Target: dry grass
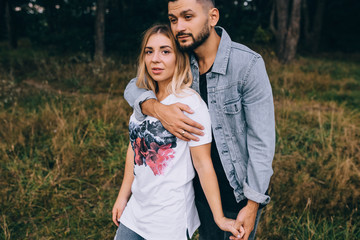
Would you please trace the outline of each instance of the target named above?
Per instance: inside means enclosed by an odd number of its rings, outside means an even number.
[[[50,56],[40,52],[10,52],[0,62],[0,166],[0,239],[111,239],[116,229],[111,221],[110,212],[121,181],[128,138],[127,124],[131,110],[121,96],[127,82],[135,73],[134,61],[107,59],[102,67],[93,63],[86,55],[63,57]],[[258,239],[360,239],[360,222],[358,209],[360,200],[360,115],[358,105],[360,97],[355,93],[360,92],[360,65],[354,62],[324,59],[300,58],[293,65],[281,66],[270,53],[264,52],[265,59],[273,88],[276,112],[277,134],[276,154],[273,165],[274,171],[270,188],[271,202],[264,211],[258,234]]]
[[[0,142],[1,167],[0,172],[0,201],[2,216],[1,225],[3,229],[3,236],[8,239],[26,238],[31,239],[44,238],[49,239],[75,235],[84,237],[84,232],[88,232],[89,222],[93,229],[94,239],[108,235],[111,228],[110,220],[105,224],[109,230],[104,232],[95,230],[95,224],[104,225],[95,218],[109,219],[109,212],[122,176],[123,161],[127,143],[127,122],[129,117],[130,109],[122,98],[105,99],[79,98],[64,99],[60,96],[56,96],[43,105],[29,111],[19,106],[14,106],[0,113],[0,138],[4,140]]]

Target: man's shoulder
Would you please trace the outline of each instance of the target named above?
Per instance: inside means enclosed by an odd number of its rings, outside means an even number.
[[[237,55],[246,56],[252,58],[261,58],[261,55],[258,53],[254,51],[248,47],[240,43],[239,43],[232,41],[231,44],[231,48],[233,53]]]

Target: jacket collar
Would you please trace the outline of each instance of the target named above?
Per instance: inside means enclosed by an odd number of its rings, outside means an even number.
[[[216,26],[215,29],[217,33],[221,38],[220,42],[216,56],[211,72],[214,72],[220,74],[225,75],[226,73],[227,68],[230,55],[231,47],[231,41],[230,37],[227,33],[222,27]],[[198,70],[198,63],[194,54],[193,52],[190,57],[191,65],[195,66]]]

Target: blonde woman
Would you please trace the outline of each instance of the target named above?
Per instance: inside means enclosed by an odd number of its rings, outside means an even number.
[[[140,121],[135,118],[134,114],[130,117],[129,128],[130,141],[127,153],[124,177],[118,196],[112,211],[114,223],[119,227],[116,234],[115,239],[128,240],[138,239],[157,240],[184,240],[189,239],[200,224],[194,201],[194,193],[192,181],[195,175],[194,167],[198,174],[215,221],[222,230],[231,232],[235,236],[239,237],[244,233],[242,228],[240,232],[234,228],[234,220],[224,217],[217,180],[210,156],[211,132],[210,118],[206,105],[196,92],[190,89],[192,81],[189,59],[186,54],[179,51],[170,29],[167,25],[156,25],[146,31],[143,39],[139,62],[137,86],[153,91],[162,104],[172,104],[178,102],[188,105],[196,112],[189,117],[205,126],[204,135],[200,136],[200,140],[187,142],[175,137],[163,127],[158,119],[148,116]]]

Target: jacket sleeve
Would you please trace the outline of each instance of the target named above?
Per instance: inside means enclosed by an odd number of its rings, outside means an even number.
[[[249,156],[247,168],[247,176],[243,184],[244,195],[248,199],[264,205],[269,203],[270,199],[265,193],[269,186],[270,178],[273,174],[272,165],[275,149],[275,123],[273,99],[271,86],[266,71],[264,61],[260,56],[256,56],[253,60],[250,66],[242,89],[243,97],[243,104],[247,129],[247,147]]]
[[[136,85],[137,78],[133,78],[128,84],[124,92],[124,97],[125,99],[128,103],[134,109],[135,117],[138,121],[141,121],[145,119],[146,115],[143,114],[141,108],[141,104],[145,101],[149,99],[156,99],[156,97],[153,91],[151,91],[144,89],[138,88]]]

